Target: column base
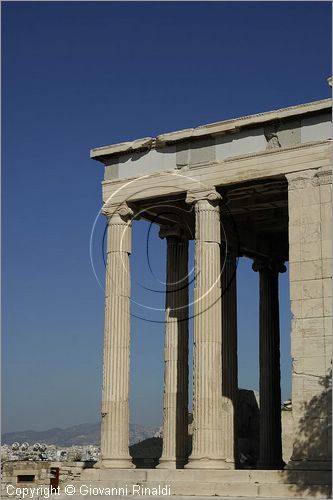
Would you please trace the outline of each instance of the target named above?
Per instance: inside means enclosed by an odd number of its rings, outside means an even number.
[[[161,469],[183,469],[186,463],[187,463],[187,459],[179,459],[175,460],[169,459],[160,458],[159,463],[156,467],[156,468]]]
[[[236,462],[234,460],[230,459],[226,459],[225,462],[227,466],[228,469],[230,470],[234,470],[238,467],[236,467]]]
[[[190,458],[189,463],[185,465],[184,469],[212,469],[219,470],[217,469],[225,470],[229,470],[231,464],[228,464],[225,460],[221,459],[208,459],[206,458],[202,459]]]
[[[104,469],[131,469],[135,468],[135,466],[132,462],[132,461],[131,457],[127,459],[103,459],[95,464],[95,468]]]

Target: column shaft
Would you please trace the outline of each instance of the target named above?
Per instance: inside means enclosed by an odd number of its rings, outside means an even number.
[[[278,270],[273,266],[267,266],[266,264],[260,266],[260,302],[259,335],[260,379],[260,428],[259,461],[258,467],[264,469],[279,469],[283,467],[282,452],[281,419],[281,399],[280,376],[280,340],[279,317],[278,276]]]
[[[187,461],[188,449],[188,277],[188,240],[182,239],[175,236],[167,236],[166,303],[165,349],[164,392],[163,435],[163,450],[159,468],[182,468]]]
[[[197,198],[188,197],[190,202],[195,202],[196,229],[195,262],[194,317],[193,390],[193,442],[192,451],[187,468],[227,468],[223,455],[222,430],[222,364],[221,305],[220,270],[220,217],[218,201],[219,195],[213,192],[205,195],[199,194]]]
[[[129,256],[131,252],[131,224],[117,213],[113,213],[109,219],[108,226],[107,259],[105,294],[105,321],[104,344],[102,404],[101,449],[101,466],[108,468],[129,468],[133,466],[129,452],[129,380],[130,358],[130,279]]]

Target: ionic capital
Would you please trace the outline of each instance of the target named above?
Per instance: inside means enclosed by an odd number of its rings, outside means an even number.
[[[104,215],[109,219],[110,219],[115,216],[119,216],[123,221],[127,221],[132,218],[134,214],[130,207],[124,202],[120,204],[113,204],[106,202],[103,206],[100,212]]]
[[[196,204],[197,202],[206,200],[206,201],[210,202],[210,204],[214,206],[218,204],[222,198],[220,194],[213,188],[209,189],[197,189],[191,190],[187,192],[187,196],[185,202],[188,204]]]
[[[282,273],[286,272],[286,267],[281,259],[255,259],[252,266],[253,271],[258,272],[266,272],[270,271],[271,272]]]
[[[170,237],[181,238],[183,234],[183,232],[180,226],[176,225],[164,225],[166,226],[161,226],[159,233],[159,237],[162,239],[168,238]]]

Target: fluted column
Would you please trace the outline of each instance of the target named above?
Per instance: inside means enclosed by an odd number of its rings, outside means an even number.
[[[158,468],[182,468],[187,461],[188,449],[188,277],[188,240],[181,236],[180,228],[161,228],[160,238],[167,238],[166,291],[165,346],[164,351],[165,362],[164,379],[163,441],[163,451]]]
[[[256,261],[253,265],[253,271],[259,271],[260,276],[259,333],[260,379],[260,436],[258,469],[279,469],[283,467],[282,452],[281,417],[280,359],[280,344],[279,311],[278,281],[279,273],[286,270],[285,266],[276,262]]]
[[[215,190],[189,192],[186,201],[195,206],[195,222],[196,226],[195,235],[195,278],[194,301],[194,336],[193,359],[193,440],[192,453],[185,468],[204,468],[217,469],[228,468],[223,457],[222,428],[222,363],[221,346],[222,342],[221,327],[220,247],[220,217],[219,202],[220,196]]]
[[[108,218],[107,241],[107,258],[105,292],[105,321],[102,400],[101,451],[101,467],[110,468],[134,468],[129,452],[129,381],[130,359],[130,275],[129,256],[131,252],[131,220],[132,212],[125,203],[119,207],[104,207],[103,212]]]
[[[234,468],[237,463],[237,409],[238,387],[238,371],[237,348],[237,301],[236,278],[236,254],[230,249],[223,245],[221,258],[222,268],[221,280],[222,300],[222,385],[223,407],[223,455],[230,468]]]

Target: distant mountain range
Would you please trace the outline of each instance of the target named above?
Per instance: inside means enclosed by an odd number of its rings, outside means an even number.
[[[59,428],[54,428],[43,431],[35,431],[31,430],[6,433],[1,434],[1,443],[10,445],[14,442],[24,443],[25,442],[32,444],[36,442],[60,446],[85,445],[100,445],[100,423],[94,423],[92,424],[81,424],[63,429]],[[134,444],[149,438],[153,437],[156,432],[158,432],[158,428],[148,427],[135,424],[130,424],[129,430],[130,438],[130,445]]]

